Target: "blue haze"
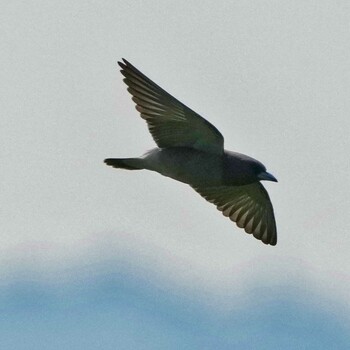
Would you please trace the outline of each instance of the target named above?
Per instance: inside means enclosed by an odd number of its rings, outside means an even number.
[[[172,291],[149,284],[143,280],[131,279],[122,274],[112,273],[83,281],[66,284],[60,287],[49,286],[45,283],[29,281],[14,281],[9,286],[1,288],[1,314],[0,327],[2,348],[9,350],[54,349],[225,349],[347,349],[350,342],[350,335],[338,316],[317,308],[317,300],[305,306],[303,293],[289,293],[286,288],[275,288],[270,294],[268,289],[257,286],[254,290],[257,299],[253,304],[240,307],[236,310],[223,314],[207,308]]]

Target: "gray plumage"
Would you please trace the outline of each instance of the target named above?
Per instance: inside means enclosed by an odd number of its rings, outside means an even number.
[[[219,210],[247,232],[266,244],[277,245],[277,234],[273,208],[267,192],[260,182],[262,180],[277,181],[274,176],[268,173],[264,165],[255,159],[239,153],[224,150],[224,139],[220,132],[210,123],[176,99],[148,78],[127,61],[123,59],[119,64],[126,84],[138,111],[146,121],[150,132],[158,147],[138,158],[106,159],[105,163],[116,168],[131,170],[147,169],[190,185],[196,191],[208,201],[214,204]]]

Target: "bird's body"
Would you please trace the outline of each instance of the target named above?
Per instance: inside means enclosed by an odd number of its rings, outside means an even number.
[[[256,181],[255,175],[253,171],[250,172],[254,165],[259,166],[263,166],[260,162],[246,155],[225,150],[223,154],[211,154],[191,148],[181,147],[173,147],[171,148],[155,148],[147,152],[141,157],[124,159],[125,164],[129,164],[129,166],[139,170],[144,169],[154,171],[162,175],[193,186],[203,185],[208,186],[231,185],[246,185]],[[118,160],[123,162],[123,159]]]
[[[273,210],[269,197],[259,180],[277,181],[266,169],[262,163],[248,156],[235,152],[224,150],[222,135],[213,125],[177,100],[145,76],[128,62],[124,59],[124,63],[119,62],[129,91],[133,96],[136,108],[147,122],[150,131],[158,146],[137,158],[111,158],[105,160],[106,164],[118,168],[133,170],[139,170],[144,169],[153,171],[189,185],[208,201],[214,203],[220,210],[240,227],[244,228],[247,233],[251,233],[266,244],[276,245],[277,235]]]
[[[142,157],[145,169],[154,171],[178,181],[191,185],[198,184],[206,184],[210,186],[218,185],[222,180],[223,174],[222,157],[214,154],[210,154],[190,148],[182,147],[176,147],[172,148],[167,148],[163,149],[159,148],[155,148],[148,152]]]

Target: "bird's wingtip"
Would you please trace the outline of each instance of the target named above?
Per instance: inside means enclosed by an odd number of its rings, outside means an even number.
[[[126,66],[124,62],[120,61],[117,62],[119,66],[123,69],[125,69]],[[122,60],[124,60],[123,58]]]

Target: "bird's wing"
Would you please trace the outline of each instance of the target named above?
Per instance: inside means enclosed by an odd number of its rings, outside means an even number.
[[[188,147],[207,152],[218,154],[222,154],[224,140],[222,135],[213,125],[172,96],[148,78],[127,61],[123,58],[123,62],[118,62],[122,69],[121,72],[124,76],[124,81],[127,85],[133,100],[136,104],[136,108],[140,113],[142,118],[146,120],[149,130],[158,146],[161,148],[174,147]]]
[[[206,187],[203,188],[192,186],[198,193],[208,201],[216,205],[217,209],[222,211],[223,215],[235,222],[238,227],[243,228],[247,233],[255,235],[253,236],[266,244],[276,245],[277,241],[277,232],[273,208],[267,192],[261,183],[257,182],[252,184],[240,186],[228,186]]]

